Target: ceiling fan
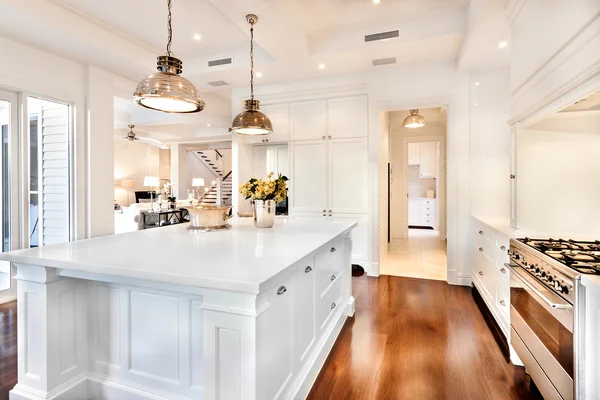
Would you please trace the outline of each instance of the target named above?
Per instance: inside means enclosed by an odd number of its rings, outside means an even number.
[[[134,125],[127,125],[130,129],[126,136],[119,136],[115,135],[115,138],[126,140],[132,142],[139,141],[139,142],[158,147],[162,149],[168,149],[168,147],[163,143],[157,140],[145,137],[139,137],[135,135],[137,134],[133,131]]]

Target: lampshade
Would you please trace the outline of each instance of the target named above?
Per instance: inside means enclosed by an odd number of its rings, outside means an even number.
[[[192,182],[192,186],[195,187],[204,186],[205,184],[204,179],[202,178],[193,178]]]
[[[229,131],[239,134],[246,135],[266,135],[273,131],[272,124],[268,117],[266,115],[259,111],[260,105],[260,101],[250,99],[245,101],[245,110],[236,116]]]
[[[418,128],[423,127],[427,124],[426,123],[424,118],[418,114],[419,109],[411,109],[410,111],[410,115],[404,120],[403,125],[404,127],[409,128]]]
[[[120,182],[120,186],[124,188],[130,188],[134,187],[134,180],[121,180]]]
[[[151,176],[146,176],[144,179],[144,186],[147,187],[155,187],[159,186],[160,182],[159,177]]]

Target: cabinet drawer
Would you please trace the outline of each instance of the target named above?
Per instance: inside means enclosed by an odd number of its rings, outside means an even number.
[[[423,199],[420,201],[422,206],[431,206],[435,207],[435,199]]]
[[[334,261],[329,269],[323,274],[318,277],[319,281],[317,291],[319,298],[320,299],[327,295],[329,291],[336,284],[339,279],[342,272],[342,258],[340,257],[335,261]]]
[[[435,224],[435,220],[431,218],[425,218],[423,221],[423,225],[426,226],[432,226],[432,228]]]
[[[319,270],[320,274],[325,274],[335,260],[341,257],[344,243],[342,239],[338,239],[327,244],[316,256],[316,268]]]
[[[435,212],[430,211],[424,212],[426,211],[422,211],[421,216],[422,219],[435,219],[436,215]]]
[[[317,313],[317,326],[321,332],[327,325],[331,319],[331,317],[335,312],[341,306],[341,285],[342,277],[338,277],[341,279],[336,279],[334,283],[331,287],[327,292]]]
[[[433,205],[421,205],[421,211],[424,213],[435,213],[436,211],[436,207]]]

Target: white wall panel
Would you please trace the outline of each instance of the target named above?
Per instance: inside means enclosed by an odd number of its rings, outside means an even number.
[[[121,350],[121,342],[120,337],[121,327],[120,320],[121,313],[120,290],[115,288],[111,288],[106,286],[99,286],[95,289],[97,290],[96,299],[97,331],[96,335],[97,339],[97,361],[105,363],[113,367],[120,368]]]

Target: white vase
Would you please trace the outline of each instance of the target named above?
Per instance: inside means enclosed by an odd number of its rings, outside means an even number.
[[[276,208],[276,204],[275,200],[253,200],[253,216],[255,227],[260,228],[270,228],[274,225],[275,219]]]

